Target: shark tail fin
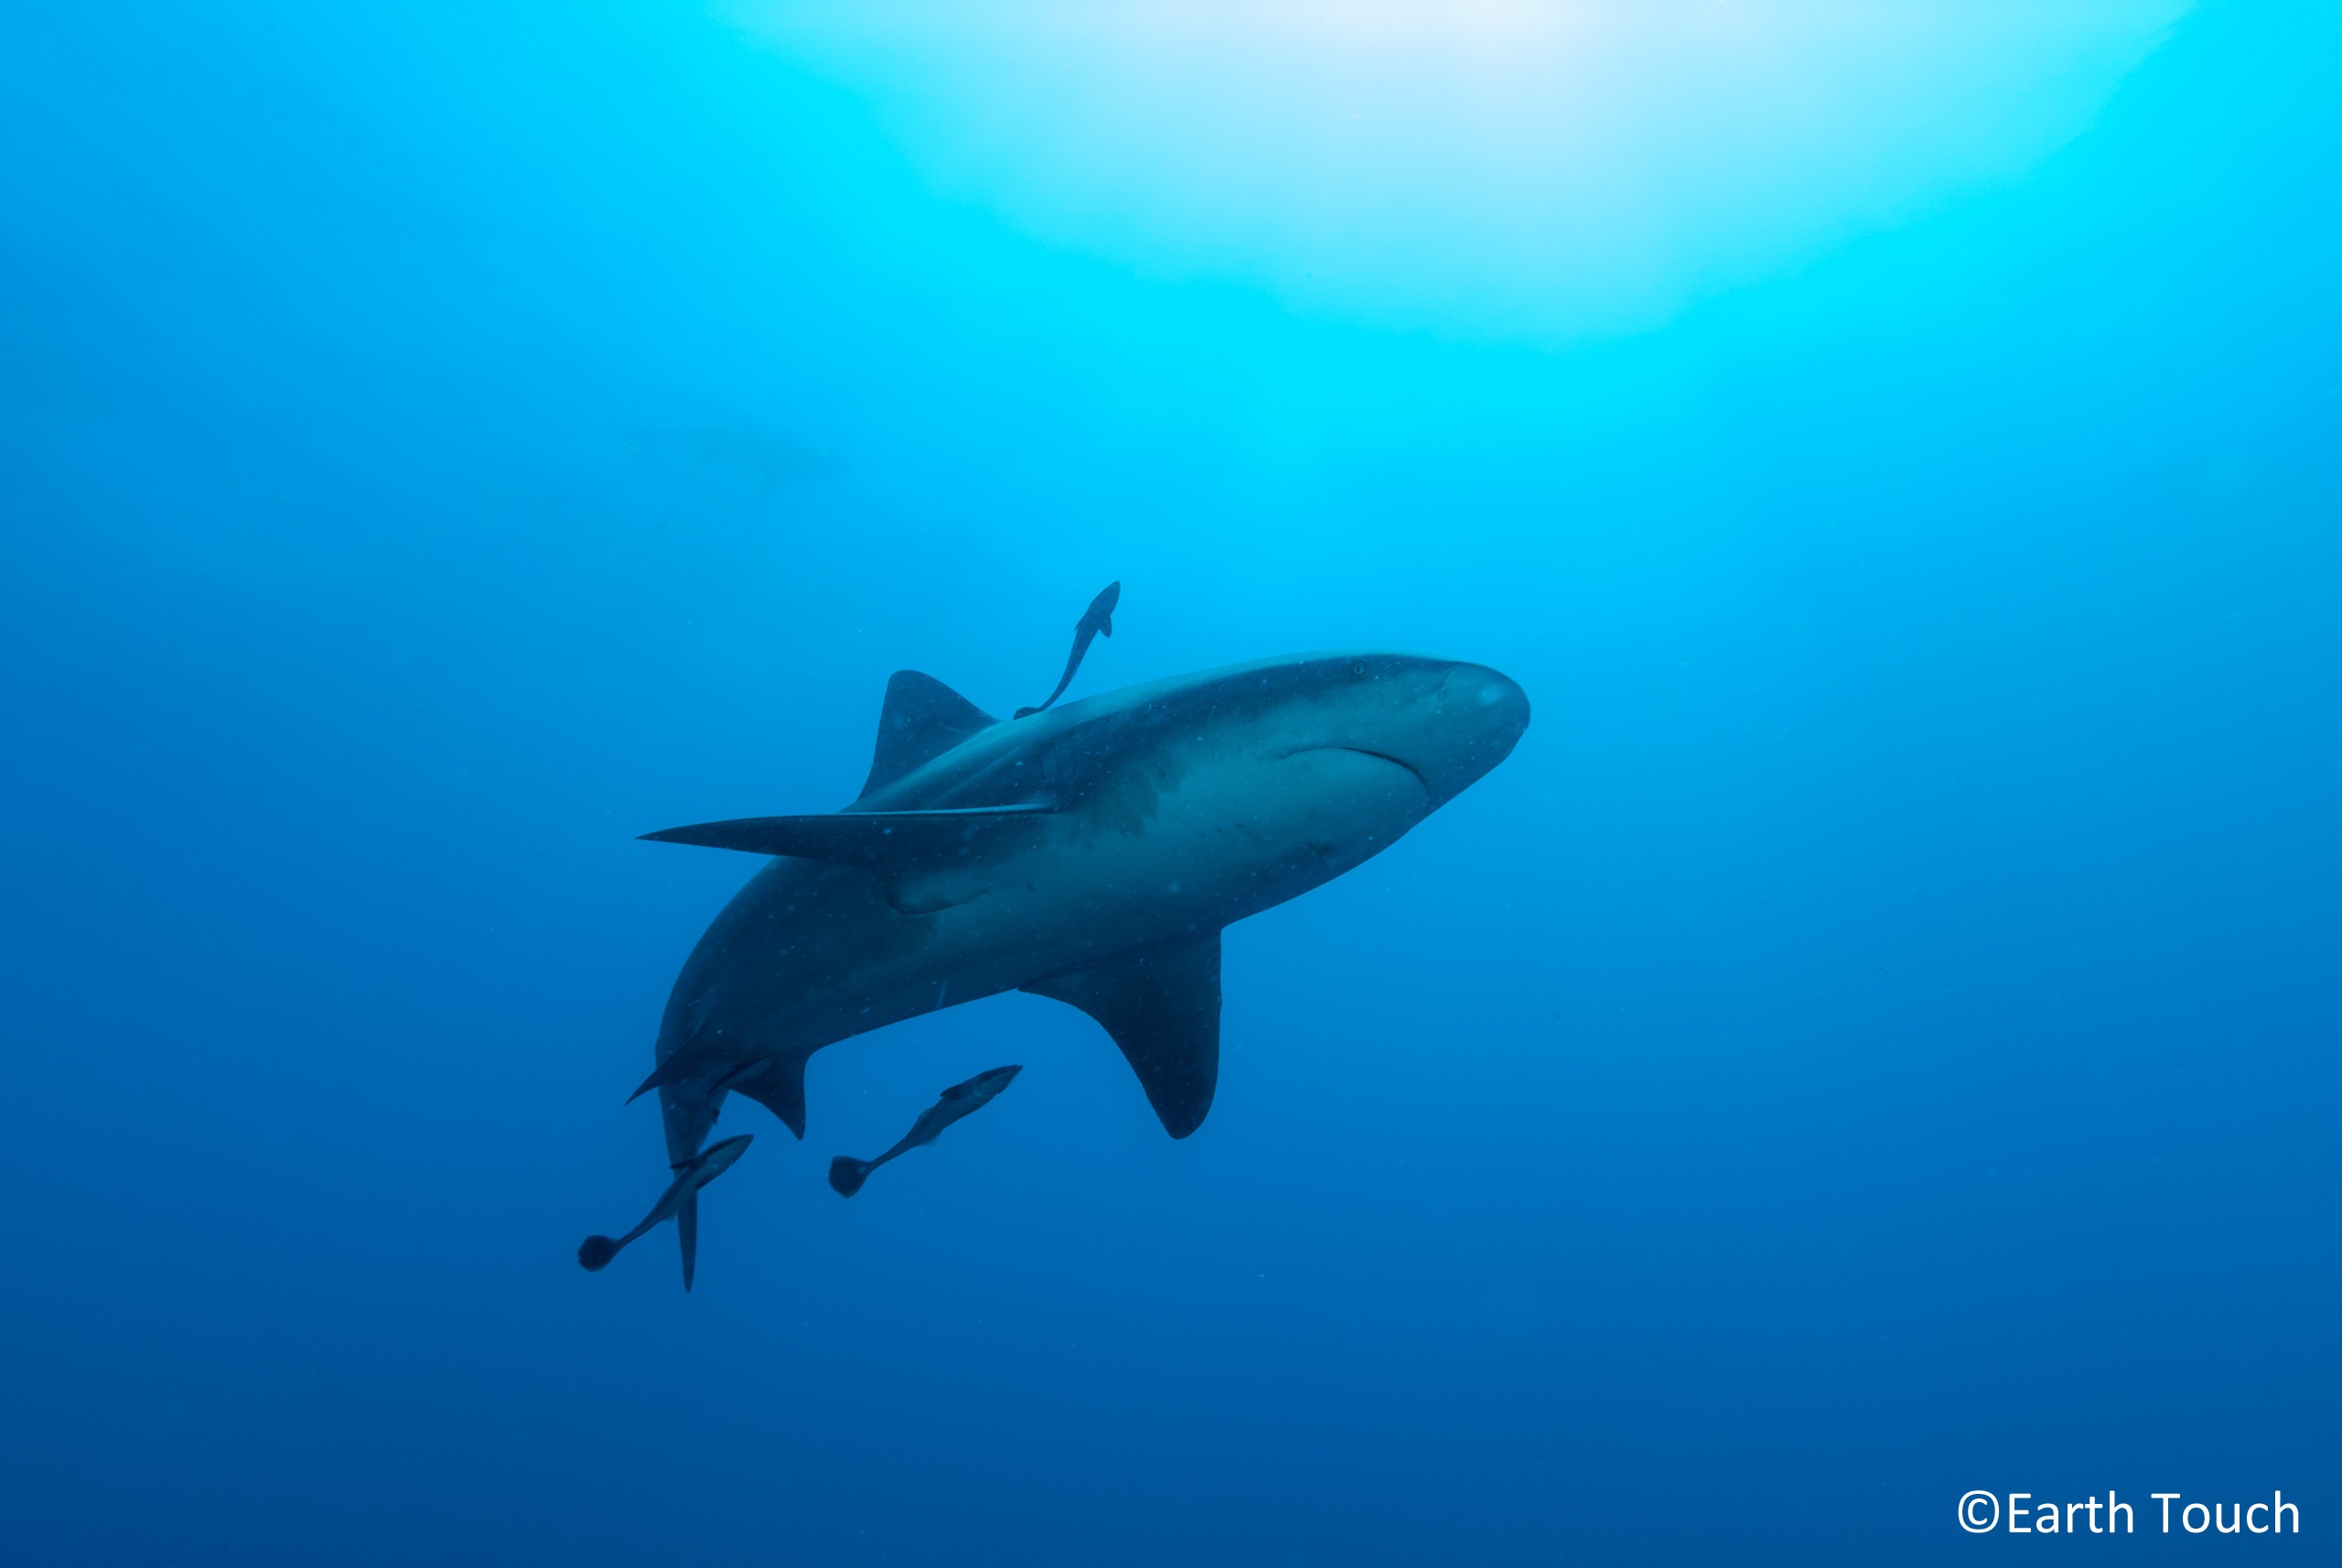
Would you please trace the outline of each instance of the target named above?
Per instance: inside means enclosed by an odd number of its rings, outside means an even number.
[[[588,1272],[597,1272],[607,1264],[619,1251],[621,1243],[609,1236],[596,1234],[588,1236],[577,1250],[577,1260],[581,1266]]]
[[[828,1182],[842,1197],[851,1197],[860,1190],[876,1163],[843,1155],[833,1157],[829,1172]]]
[[[683,1284],[687,1294],[692,1288],[694,1273],[697,1231],[697,1188],[685,1191],[679,1203],[675,1214],[680,1243]]]

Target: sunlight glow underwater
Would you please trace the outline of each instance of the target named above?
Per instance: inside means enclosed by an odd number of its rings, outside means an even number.
[[[2019,174],[2084,129],[2117,85],[2189,8],[2185,0],[737,0],[736,18],[752,32],[860,93],[939,188],[994,208],[1033,234],[1164,276],[1215,276],[1266,287],[1290,308],[1462,334],[1568,339],[1651,327],[1706,295],[1792,269],[1849,238],[1906,220],[1950,197]]]

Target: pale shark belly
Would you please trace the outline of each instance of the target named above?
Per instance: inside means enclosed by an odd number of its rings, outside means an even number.
[[[1026,852],[911,880],[887,897],[866,874],[832,867],[790,869],[745,892],[724,953],[697,989],[716,1007],[680,1025],[679,1035],[725,1036],[726,1055],[798,1054],[931,1010],[999,993],[1122,952],[1216,929],[1306,892],[1379,853],[1426,815],[1431,800],[1420,779],[1405,766],[1357,749],[1317,746],[1278,756],[1202,761],[1154,779],[1123,781],[1077,809],[1031,823]]]
[[[1402,764],[1357,750],[1324,747],[1182,770],[1167,787],[1117,790],[1038,827],[1033,849],[980,870],[941,872],[917,893],[951,902],[939,911],[935,957],[988,970],[994,954],[1022,980],[1081,966],[1111,953],[1214,930],[1305,892],[1385,848],[1427,814],[1431,800],[1419,777]]]

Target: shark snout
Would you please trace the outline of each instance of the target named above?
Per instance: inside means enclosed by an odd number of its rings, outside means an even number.
[[[1475,664],[1450,664],[1433,699],[1432,713],[1411,760],[1423,779],[1436,806],[1454,797],[1505,759],[1528,727],[1531,703],[1520,684],[1493,669]]]
[[[1323,745],[1359,751],[1403,767],[1420,779],[1426,796],[1423,810],[1436,810],[1506,758],[1528,725],[1531,704],[1520,685],[1500,672],[1481,665],[1406,654],[1327,655],[1321,666],[1327,672]]]

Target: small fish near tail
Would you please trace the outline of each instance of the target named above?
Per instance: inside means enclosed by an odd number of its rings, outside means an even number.
[[[676,1164],[674,1178],[647,1216],[624,1236],[590,1235],[578,1246],[576,1256],[580,1266],[590,1273],[602,1270],[627,1246],[671,1217],[677,1221],[685,1290],[691,1290],[694,1273],[699,1191],[734,1164],[752,1141],[753,1134],[742,1134],[714,1144],[689,1160]]]
[[[871,1172],[913,1148],[933,1144],[945,1129],[991,1102],[1022,1070],[1019,1065],[994,1069],[943,1090],[935,1105],[920,1114],[909,1132],[884,1153],[868,1161],[843,1155],[833,1158],[828,1182],[843,1197],[851,1197],[861,1189]]]

